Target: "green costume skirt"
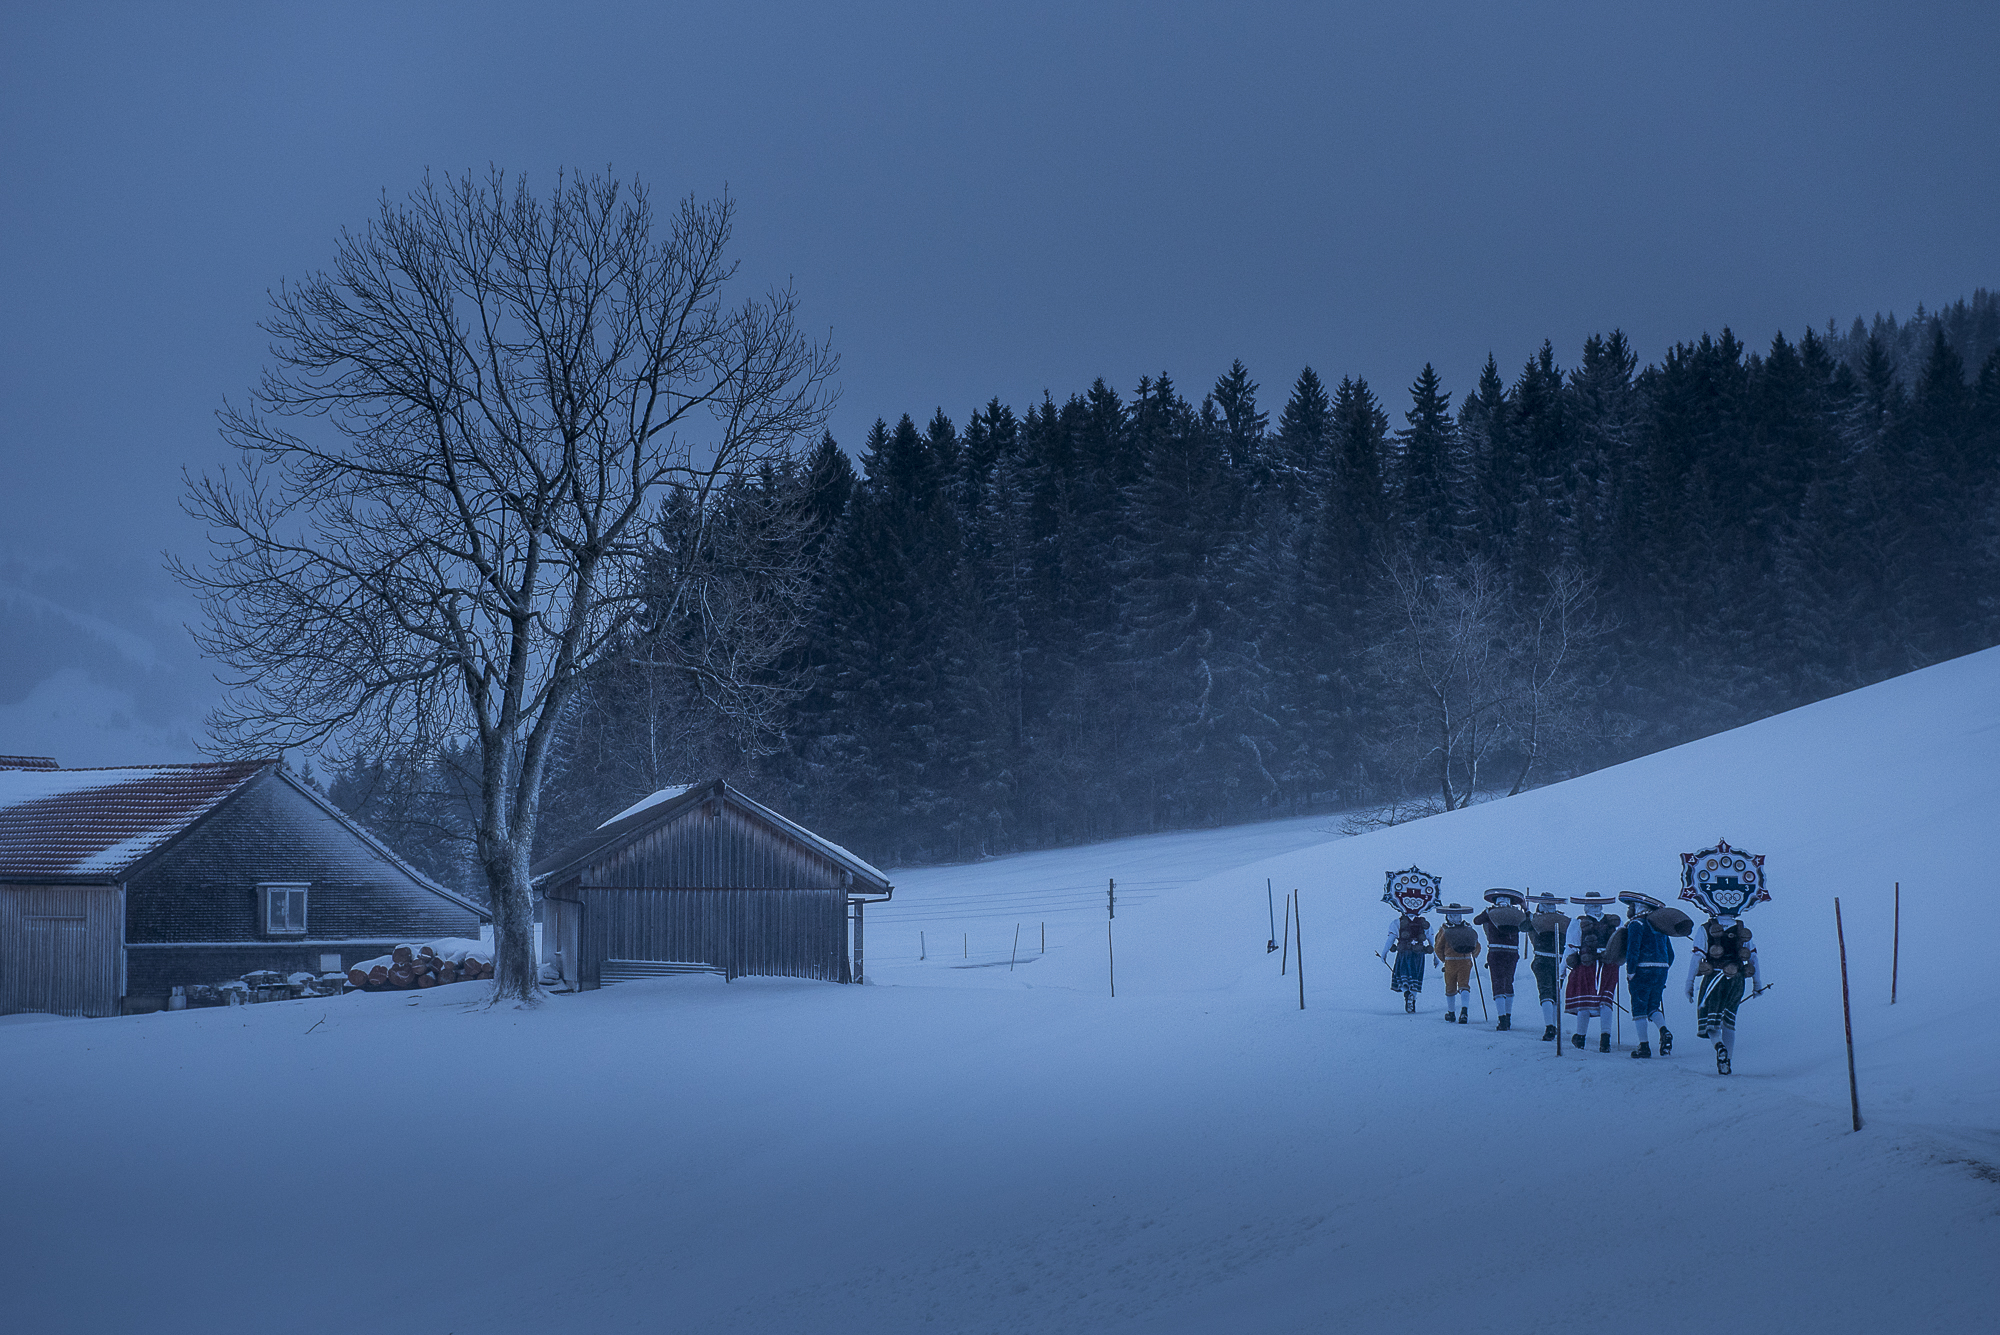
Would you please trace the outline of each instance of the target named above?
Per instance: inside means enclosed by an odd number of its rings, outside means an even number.
[[[1697,1034],[1702,1039],[1713,1039],[1723,1028],[1734,1029],[1738,1008],[1744,996],[1744,978],[1727,976],[1719,972],[1706,975],[1700,979],[1697,1006]]]

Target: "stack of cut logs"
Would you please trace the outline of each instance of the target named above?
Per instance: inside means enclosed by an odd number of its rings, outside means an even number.
[[[350,985],[369,991],[424,989],[452,983],[493,977],[492,951],[479,941],[449,938],[418,945],[398,945],[391,954],[358,964],[346,970]]]

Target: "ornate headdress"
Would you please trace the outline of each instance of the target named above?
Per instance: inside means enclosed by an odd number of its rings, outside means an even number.
[[[1680,898],[1693,902],[1714,916],[1739,916],[1752,906],[1771,898],[1767,888],[1763,855],[1748,854],[1719,840],[1717,845],[1697,852],[1682,854],[1683,874]]]
[[[1382,900],[1407,915],[1416,916],[1435,906],[1439,899],[1440,879],[1413,866],[1407,870],[1386,872],[1386,884]]]

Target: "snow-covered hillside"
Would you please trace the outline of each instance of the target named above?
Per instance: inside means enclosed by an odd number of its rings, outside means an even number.
[[[1325,819],[1151,838],[907,874],[867,924],[871,987],[686,978],[551,1000],[537,1012],[468,1010],[453,988],[183,1014],[0,1026],[0,1118],[8,1141],[0,1288],[20,1329],[196,1331],[249,1329],[817,1331],[1548,1331],[1602,1323],[1663,1331],[1990,1330],[2000,1241],[2000,1057],[1986,947],[2000,846],[2000,651],[1990,651],[1526,796],[1346,840]],[[1767,855],[1774,899],[1751,917],[1774,990],[1744,1006],[1735,1076],[1718,1078],[1674,977],[1667,1014],[1681,1044],[1667,1061],[1550,1050],[1527,1002],[1519,1031],[1443,1025],[1436,974],[1409,1018],[1374,957],[1390,913],[1378,900],[1385,869],[1422,864],[1463,900],[1494,884],[1576,893],[1632,887],[1671,897],[1679,854],[1722,838]],[[1307,1008],[1266,948],[1266,880],[1302,894]],[[1850,1134],[1832,904],[1845,910],[1865,1132]],[[1888,1006],[1891,884],[1904,885],[1901,1001]],[[1118,878],[1117,999],[1106,996],[1105,878]]]

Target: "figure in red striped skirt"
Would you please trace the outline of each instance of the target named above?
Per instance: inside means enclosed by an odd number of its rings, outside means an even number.
[[[1570,953],[1565,961],[1569,970],[1564,1009],[1576,1019],[1571,1042],[1578,1048],[1586,1047],[1588,1022],[1595,1017],[1600,1023],[1599,1051],[1608,1053],[1611,1049],[1610,1029],[1613,1021],[1617,969],[1605,962],[1604,953],[1619,923],[1610,909],[1617,903],[1613,896],[1589,895],[1571,897],[1571,902],[1584,910],[1570,923],[1566,944]]]

